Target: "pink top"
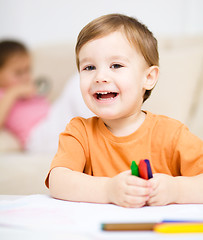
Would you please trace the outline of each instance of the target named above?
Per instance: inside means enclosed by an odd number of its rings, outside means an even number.
[[[22,100],[24,99],[17,100],[16,102],[11,109],[6,119],[5,124],[4,126],[16,136],[19,140],[23,147],[24,147],[31,131],[33,127],[43,119],[47,115],[50,108],[50,105],[46,98],[42,96],[35,96],[35,97],[28,99]],[[2,98],[5,92],[3,89],[0,89],[0,99]]]

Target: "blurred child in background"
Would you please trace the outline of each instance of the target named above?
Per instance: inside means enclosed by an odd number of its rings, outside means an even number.
[[[56,151],[58,141],[56,137],[59,132],[64,129],[66,122],[75,116],[79,115],[88,116],[92,115],[85,106],[79,92],[79,88],[75,85],[79,84],[79,79],[77,82],[77,77],[73,78],[64,88],[64,92],[52,106],[48,101],[45,96],[39,95],[31,76],[31,59],[29,51],[22,43],[16,41],[6,40],[0,42],[0,129],[4,128],[10,131],[19,141],[22,149],[26,149],[32,151]],[[71,109],[71,95],[79,96],[74,104],[79,104]]]

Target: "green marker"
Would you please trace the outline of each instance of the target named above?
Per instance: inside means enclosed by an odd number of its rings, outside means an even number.
[[[132,161],[131,168],[131,173],[132,175],[140,177],[139,176],[139,171],[138,166],[135,161]]]

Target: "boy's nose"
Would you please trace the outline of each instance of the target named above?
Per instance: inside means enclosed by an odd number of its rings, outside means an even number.
[[[98,83],[108,83],[109,82],[109,78],[106,73],[103,72],[105,71],[100,71],[102,70],[98,71],[95,77],[95,82]]]
[[[104,79],[96,79],[96,83],[107,83],[108,81]]]

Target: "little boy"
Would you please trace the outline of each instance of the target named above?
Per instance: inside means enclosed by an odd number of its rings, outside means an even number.
[[[78,37],[76,48],[76,56],[77,64],[80,75],[80,86],[85,103],[97,117],[86,119],[78,117],[71,120],[66,129],[60,136],[58,152],[52,162],[50,172],[46,180],[46,184],[50,189],[51,195],[56,198],[73,201],[79,201],[103,203],[112,203],[126,207],[141,207],[145,205],[164,205],[172,203],[203,203],[203,142],[188,131],[184,125],[177,121],[164,116],[157,115],[141,110],[142,104],[149,96],[157,81],[159,70],[159,59],[156,40],[151,32],[142,24],[135,19],[121,14],[109,14],[96,19],[83,28]],[[130,166],[133,159],[139,164],[140,159],[150,159],[153,173],[153,178],[146,180],[131,175]]]

